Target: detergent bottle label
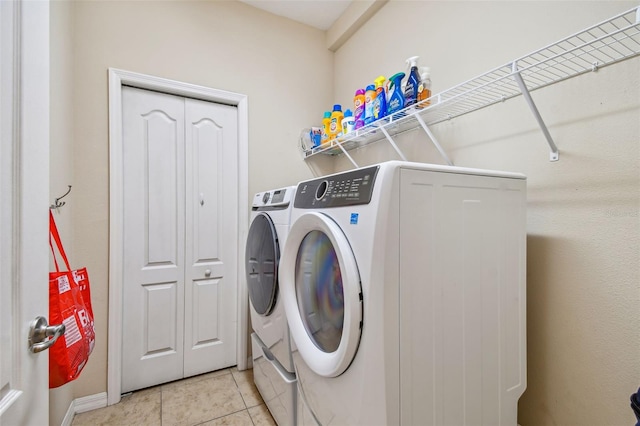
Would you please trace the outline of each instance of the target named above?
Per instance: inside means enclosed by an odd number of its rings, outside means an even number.
[[[367,95],[366,97],[365,104],[365,117],[370,118],[374,117],[374,103],[372,99],[371,100],[371,96]]]
[[[399,109],[400,109],[400,101],[396,98],[395,97],[391,99],[388,106],[389,111],[395,111]]]
[[[331,118],[330,125],[330,134],[334,134],[338,133],[339,128],[338,127],[337,118]]]

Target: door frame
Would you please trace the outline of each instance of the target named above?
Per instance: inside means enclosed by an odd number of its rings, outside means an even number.
[[[238,112],[238,184],[239,242],[245,241],[248,229],[248,97],[245,95],[113,68],[109,68],[109,104],[110,198],[109,225],[109,279],[108,364],[107,405],[119,403],[121,394],[122,348],[122,336],[123,288],[122,277],[124,269],[122,255],[124,240],[123,228],[124,212],[123,186],[122,91],[123,85],[212,102],[235,106]],[[248,368],[248,294],[245,286],[238,285],[237,365],[239,370]],[[244,257],[244,244],[238,244],[238,279],[244,276],[244,262],[239,261]]]

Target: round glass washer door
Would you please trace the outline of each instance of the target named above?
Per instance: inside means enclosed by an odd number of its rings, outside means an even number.
[[[245,266],[247,286],[251,303],[257,313],[264,316],[270,315],[276,304],[278,293],[278,266],[280,255],[276,228],[268,214],[259,213],[252,222],[248,232],[245,254]]]
[[[346,237],[338,225],[329,217],[321,213],[309,212],[301,216],[293,223],[283,252],[280,273],[280,285],[291,335],[301,355],[308,366],[316,373],[325,377],[336,377],[343,373],[351,363],[356,354],[360,339],[362,320],[362,307],[360,277],[354,255]]]

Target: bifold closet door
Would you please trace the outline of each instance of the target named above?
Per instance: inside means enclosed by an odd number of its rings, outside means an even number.
[[[186,124],[186,207],[185,338],[184,373],[185,377],[230,366],[236,364],[237,317],[238,221],[238,210],[237,109],[230,106],[185,98]]]
[[[122,393],[229,366],[235,364],[236,344],[236,303],[237,199],[237,161],[232,159],[237,143],[237,120],[235,108],[125,86],[122,93],[123,103],[124,263],[123,290]]]

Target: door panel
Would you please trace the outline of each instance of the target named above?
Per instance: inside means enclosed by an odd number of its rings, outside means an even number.
[[[48,254],[47,238],[48,230],[49,152],[49,2],[0,1],[0,255],[0,425],[22,425],[27,426],[48,424],[49,415],[48,368],[48,352],[31,353],[27,342],[30,323],[38,316],[48,316],[48,286],[47,282]]]
[[[223,128],[210,118],[204,118],[188,125],[189,140],[192,145],[192,174],[193,194],[196,198],[195,202],[193,232],[193,259],[194,264],[211,262],[220,259],[219,246],[219,228],[221,220],[220,197],[220,188],[222,181],[220,174],[222,170]],[[200,118],[202,114],[211,113],[215,114],[215,111],[206,111],[208,105],[204,105],[194,112],[192,107],[188,109],[188,113],[199,114],[189,118],[193,119]]]
[[[145,320],[143,328],[146,346],[143,352],[142,359],[168,352],[170,354],[178,351],[179,347],[177,339],[177,331],[176,326],[178,322],[176,301],[177,299],[177,282],[172,283],[152,284],[142,286],[145,292],[144,297],[144,316]]]
[[[220,280],[198,280],[193,283],[192,301],[191,305],[192,309],[192,322],[198,327],[192,330],[190,343],[192,348],[200,348],[205,345],[212,344],[216,344],[220,342],[220,336],[217,312],[219,289]]]
[[[238,231],[237,156],[237,111],[235,107],[190,99],[185,99],[185,122],[187,167],[186,172],[186,242],[185,299],[192,302],[187,303],[185,321],[185,356],[184,371],[185,377],[234,365],[236,360],[237,274]]]
[[[184,160],[184,102],[182,98],[127,87],[123,89],[124,195],[124,244],[123,319],[123,360],[122,393],[183,377],[184,295]]]
[[[146,222],[144,239],[147,256],[147,265],[169,264],[178,265],[177,255],[178,211],[178,174],[182,169],[182,164],[176,164],[183,157],[177,153],[183,150],[184,141],[178,134],[182,126],[164,112],[155,110],[149,113],[141,115],[139,124],[142,126],[144,146],[139,147],[144,150],[144,162],[139,165],[146,167],[141,182],[145,204]]]

